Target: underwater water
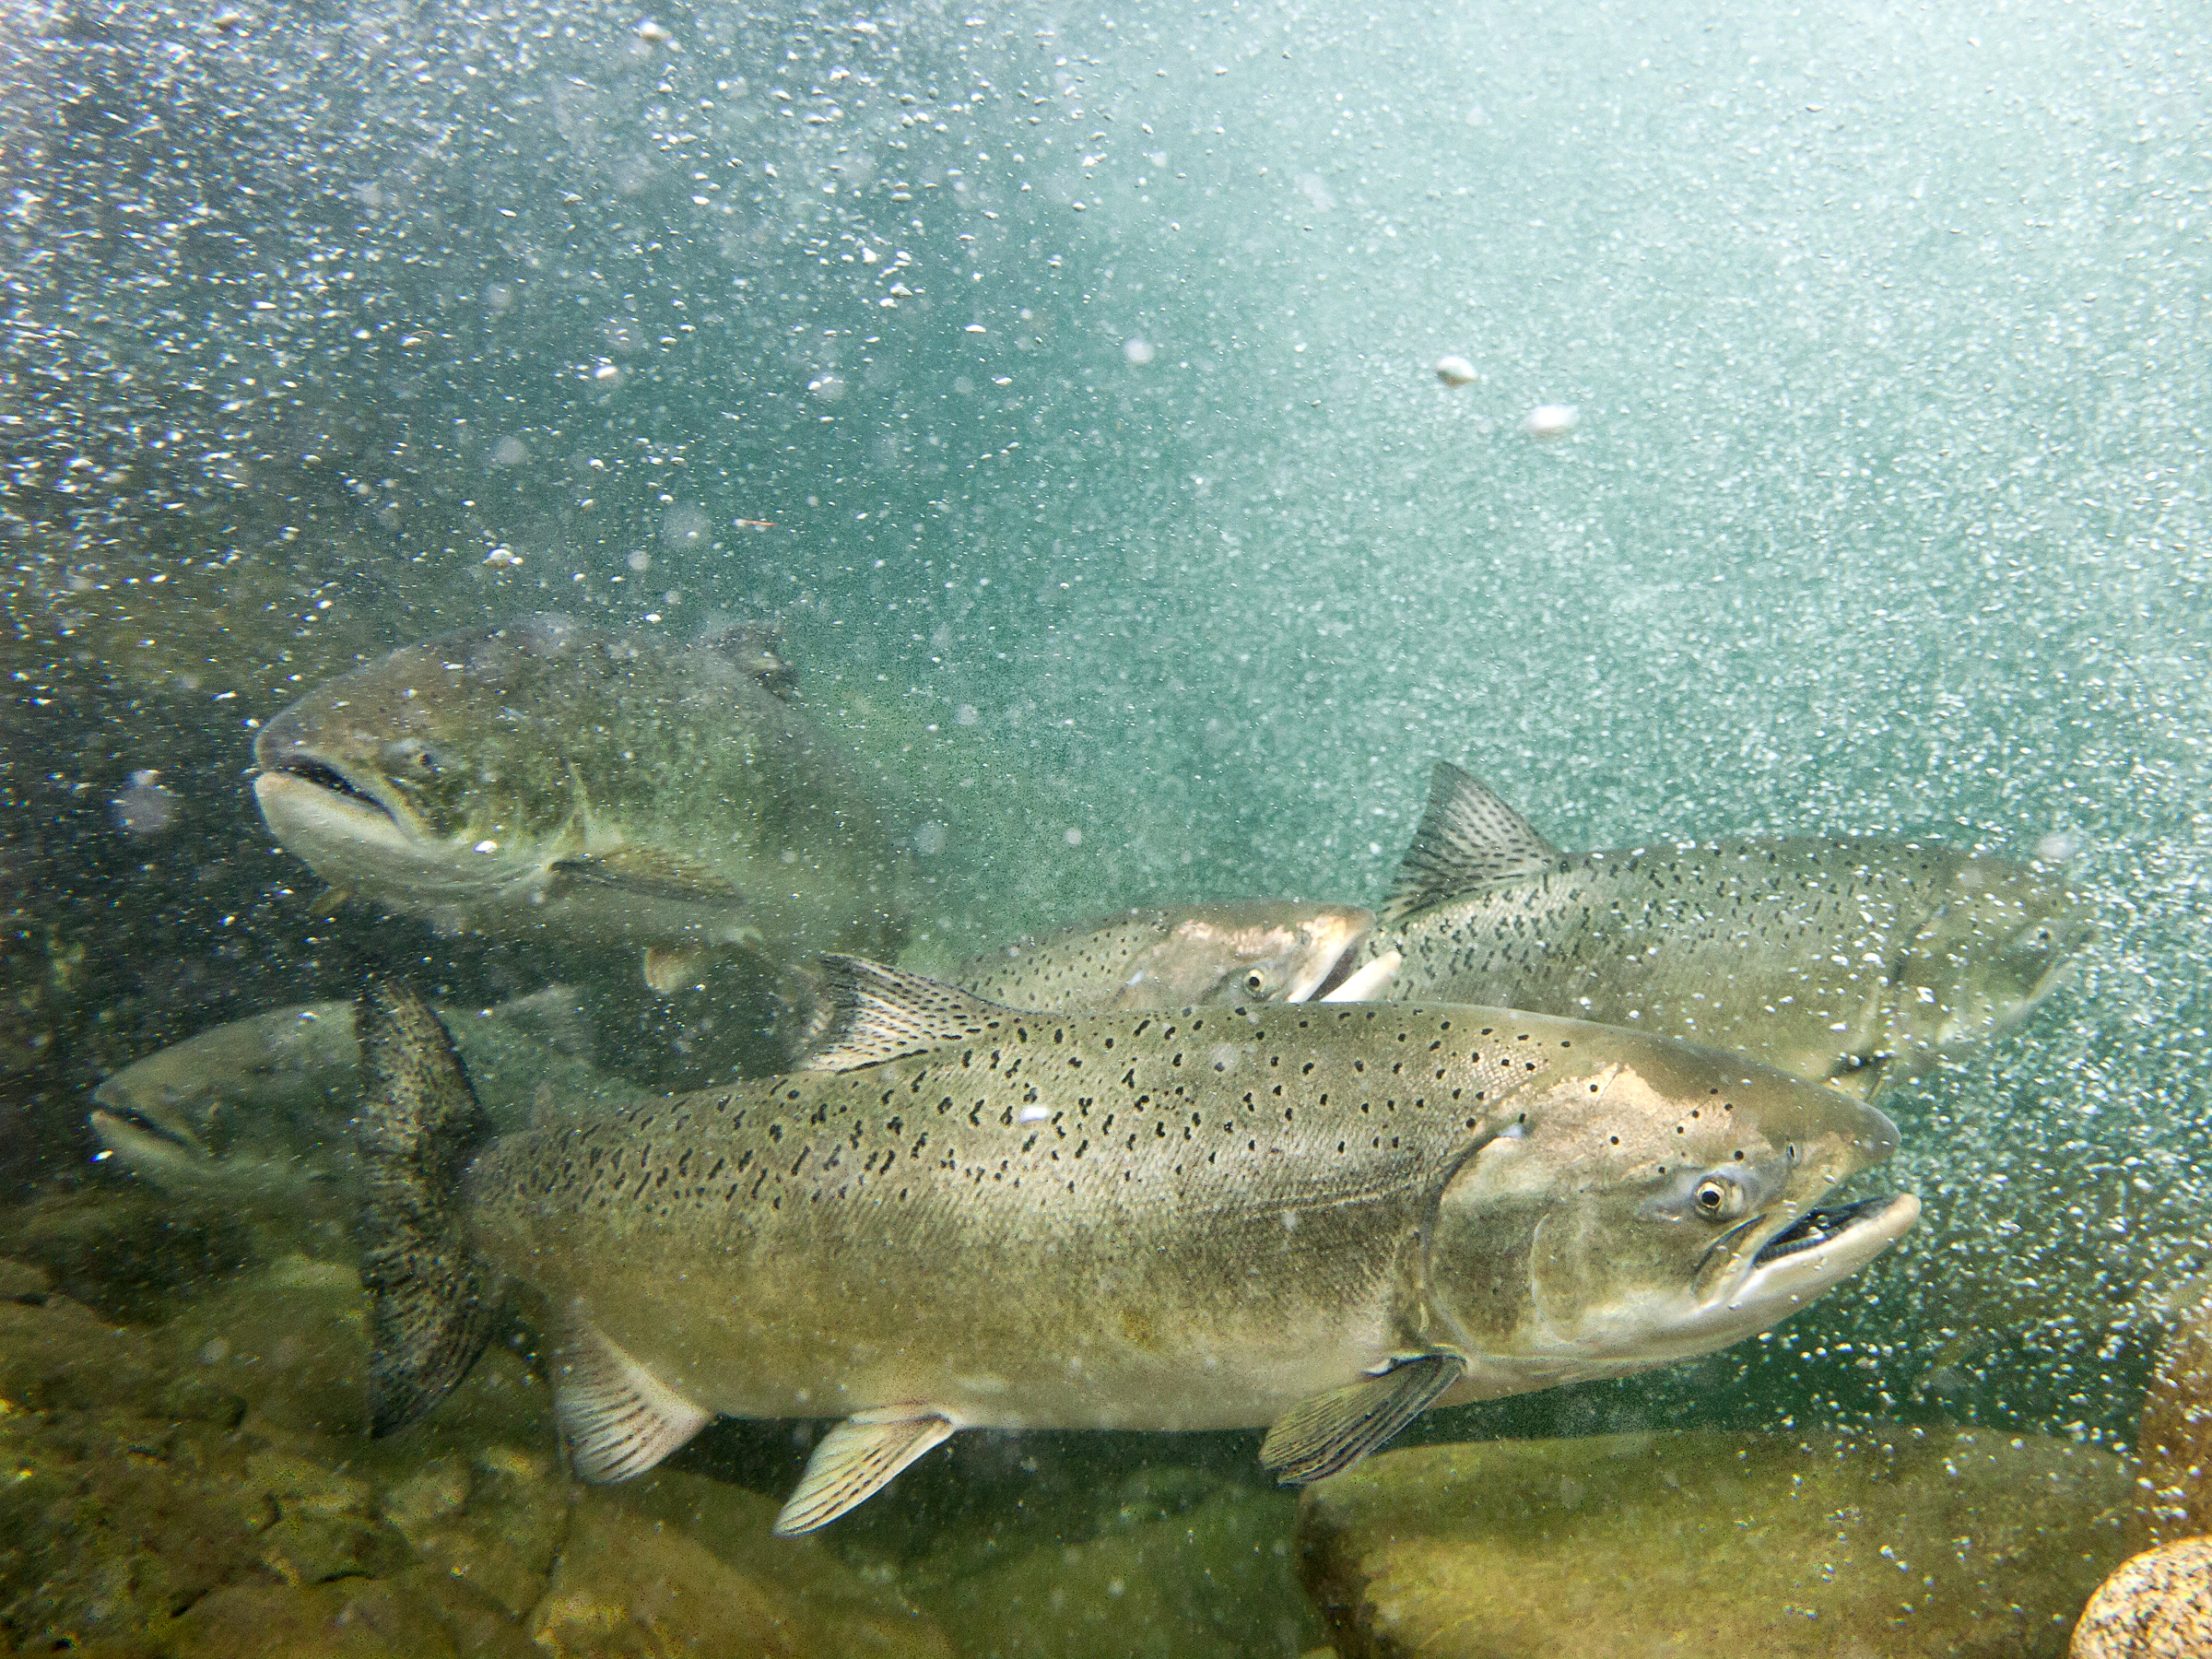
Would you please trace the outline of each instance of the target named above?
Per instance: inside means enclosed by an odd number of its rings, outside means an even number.
[[[760,7],[53,1],[0,14],[0,1439],[19,1477],[0,1491],[0,1652],[1120,1654],[1659,1653],[1689,1632],[1791,1653],[2061,1653],[2089,1591],[2134,1550],[2212,1526],[2185,1455],[2147,1446],[2146,1397],[2182,1413],[2212,1240],[2212,524],[2207,524],[2206,33],[2191,8],[1286,6]],[[367,1439],[368,1335],[347,1212],[161,1189],[107,1158],[87,1122],[100,1080],[199,1031],[403,973],[456,1008],[577,985],[595,1065],[646,1091],[700,1088],[776,1065],[762,980],[741,962],[670,996],[642,987],[631,942],[500,936],[336,894],[266,829],[252,787],[255,736],[299,696],[394,647],[547,613],[681,646],[734,620],[775,619],[802,707],[869,781],[910,884],[904,967],[937,974],[984,947],[1127,906],[1268,897],[1380,904],[1442,759],[1468,768],[1570,851],[1804,833],[1923,841],[2038,865],[2097,924],[2067,976],[2019,1025],[1883,1095],[1900,1147],[1850,1194],[1917,1193],[1918,1228],[1783,1326],[1679,1365],[1433,1412],[1363,1466],[1297,1494],[1260,1466],[1258,1431],[963,1433],[807,1541],[767,1535],[822,1425],[724,1418],[642,1481],[586,1489],[562,1469],[541,1326],[525,1312],[419,1430]]]

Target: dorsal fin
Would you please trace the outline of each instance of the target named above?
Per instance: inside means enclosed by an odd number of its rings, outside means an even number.
[[[814,1046],[798,1063],[801,1069],[845,1071],[992,1035],[1015,1016],[1013,1011],[938,982],[856,958],[827,954],[820,959],[823,971],[822,999],[830,1012]]]
[[[1468,772],[1447,761],[1438,761],[1432,773],[1429,801],[1382,912],[1385,924],[1394,924],[1413,912],[1470,889],[1505,879],[1535,877],[1552,868],[1561,856],[1517,811]]]

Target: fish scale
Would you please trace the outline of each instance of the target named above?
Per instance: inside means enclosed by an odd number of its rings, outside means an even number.
[[[1770,1292],[1757,1250],[1809,1214],[1813,1197],[1895,1147],[1895,1129],[1869,1107],[1736,1056],[1573,1020],[1465,1006],[1258,1005],[1065,1015],[1017,1012],[890,969],[835,957],[825,960],[826,1037],[810,1070],[635,1106],[583,1125],[512,1135],[482,1149],[451,1190],[423,1173],[457,1165],[410,1139],[415,1126],[475,1121],[449,1048],[444,1088],[366,1106],[385,1190],[406,1201],[382,1221],[401,1258],[528,1288],[560,1336],[555,1401],[579,1474],[615,1480],[653,1466],[714,1415],[833,1418],[777,1528],[802,1533],[833,1519],[957,1430],[979,1426],[1184,1430],[1269,1425],[1268,1465],[1300,1481],[1347,1466],[1448,1392],[1474,1399],[1635,1369],[1735,1340],[1802,1304],[1909,1227],[1917,1207],[1900,1199],[1871,1220],[1830,1218]],[[380,1305],[379,1424],[421,1410],[455,1381],[453,1333],[482,1324],[427,1286],[394,1283]],[[428,1011],[371,1029],[366,1045],[444,1041]],[[1622,1336],[1623,1309],[1649,1302],[1663,1337]],[[435,1058],[410,1053],[384,1074],[432,1077]],[[408,1363],[410,1319],[422,1325],[421,1363]],[[410,1216],[445,1230],[410,1238]]]
[[[950,1401],[971,1421],[1121,1421],[1135,1381],[1105,1363],[1071,1387],[1050,1333],[1073,1329],[1103,1286],[1140,1287],[1145,1304],[1217,1347],[1254,1346],[1295,1381],[1272,1394],[1255,1373],[1227,1398],[1181,1407],[1176,1427],[1251,1423],[1313,1390],[1300,1350],[1314,1340],[1316,1311],[1369,1302],[1359,1327],[1379,1334],[1393,1313],[1381,1284],[1429,1191],[1494,1116],[1583,1065],[1577,1022],[1535,1018],[1499,1027],[1464,1010],[1367,1005],[1335,1009],[1230,1008],[1163,1018],[1009,1018],[990,1041],[844,1074],[818,1072],[682,1098],[580,1130],[503,1141],[471,1177],[477,1233],[488,1254],[589,1309],[591,1323],[651,1371],[718,1410],[752,1416],[791,1412],[841,1383],[877,1405],[924,1387],[913,1359],[931,1341],[931,1310],[959,1308],[957,1339],[1001,1348],[1006,1389]],[[947,1260],[998,1259],[1006,1249],[1044,1253],[1063,1269],[1015,1304],[942,1288]],[[712,1360],[733,1270],[746,1284],[752,1341]],[[897,1329],[896,1358],[860,1359],[850,1341],[788,1336],[830,1330]],[[858,1278],[823,1266],[883,1251],[898,1265]],[[720,1178],[677,1174],[678,1159],[724,1167]],[[1366,1261],[1356,1285],[1335,1282],[1350,1258]],[[774,1270],[791,1259],[810,1263],[803,1280]],[[625,1242],[648,1239],[651,1256],[630,1254]]]
[[[777,968],[827,947],[891,953],[903,937],[912,872],[887,823],[878,783],[795,700],[791,671],[759,627],[689,643],[603,631],[549,614],[400,648],[320,686],[272,718],[256,736],[256,799],[277,839],[342,892],[452,927],[517,938],[551,936],[642,947],[647,982],[661,992],[696,982],[714,952],[745,948]]]
[[[1133,910],[983,953],[960,965],[951,976],[952,982],[1008,1007],[1071,1011],[1116,1007],[1173,1007],[1208,1002],[1303,1001],[1322,987],[1374,923],[1371,912],[1343,905],[1261,900]]]
[[[1883,968],[1909,941],[1945,862],[1934,853],[1888,852],[1888,869],[1869,868],[1870,846],[1810,839],[1787,841],[1755,850],[1712,842],[1661,856],[1584,853],[1568,869],[1491,895],[1472,896],[1402,935],[1406,994],[1433,994],[1441,980],[1471,1001],[1570,1006],[1602,1024],[1653,1020],[1656,1029],[1728,1047],[1753,1020],[1771,1026],[1781,999],[1793,998],[1817,1030],[1865,1018],[1869,996],[1890,982]],[[1747,959],[1759,967],[1758,978],[1737,982]],[[1746,868],[1775,871],[1763,884]],[[1786,1046],[1789,1037],[1772,1033],[1769,1047]],[[1776,951],[1791,952],[1795,960],[1774,961]]]
[[[1568,853],[1552,847],[1508,806],[1459,769],[1441,763],[1394,894],[1341,994],[1507,1006],[1627,1026],[1746,1052],[1792,1073],[1865,1095],[1928,1068],[1944,1050],[2017,1022],[2047,992],[2091,930],[2071,896],[2021,865],[1939,847],[1861,838],[1783,838]]]

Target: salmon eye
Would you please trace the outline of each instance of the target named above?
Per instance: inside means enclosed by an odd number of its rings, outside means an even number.
[[[1744,1189],[1735,1182],[1724,1177],[1709,1176],[1699,1183],[1693,1194],[1693,1202],[1700,1215],[1710,1219],[1730,1219],[1740,1214],[1747,1204]]]
[[[1249,994],[1257,995],[1265,989],[1265,976],[1255,970],[1246,975],[1245,987]]]
[[[405,782],[438,777],[444,769],[440,758],[430,747],[415,738],[405,738],[387,744],[383,752],[388,772],[397,782]]]

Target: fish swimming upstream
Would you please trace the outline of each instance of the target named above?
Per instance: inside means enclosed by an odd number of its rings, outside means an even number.
[[[864,776],[792,700],[793,675],[759,630],[688,646],[598,631],[551,615],[399,649],[320,687],[271,720],[256,736],[256,799],[276,839],[341,892],[452,926],[508,937],[551,932],[584,942],[642,946],[648,982],[668,991],[697,977],[704,951],[742,946],[779,967],[825,948],[891,954],[904,934],[903,866]]]
[[[1373,912],[1349,906],[1281,901],[1245,901],[1133,910],[982,954],[955,969],[951,982],[1009,1007],[1084,1010],[1174,1007],[1221,1001],[1303,1002],[1324,987],[1374,924]]]
[[[1460,768],[1439,762],[1425,812],[1361,961],[1329,997],[1502,1004],[1727,1048],[1865,1097],[1931,1068],[1944,1053],[2016,1025],[2048,994],[2093,930],[2077,900],[2034,868],[1913,841],[1806,837],[1656,844],[1633,850],[1566,853],[1550,845],[1515,810]]]
[[[362,1094],[354,1002],[332,1001],[282,1007],[208,1029],[124,1067],[95,1087],[89,1125],[104,1149],[135,1173],[174,1196],[245,1203],[259,1210],[291,1215],[352,1213],[361,1188],[352,1127]],[[441,1016],[494,1124],[508,1129],[578,1117],[639,1100],[651,1092],[590,1064],[585,1017],[572,990],[556,985],[485,1009],[447,1009]]]
[[[1902,1235],[1919,1213],[1910,1194],[1817,1208],[1833,1185],[1892,1153],[1896,1130],[1871,1106],[1733,1055],[1571,1020],[1460,1006],[1261,1005],[1075,1015],[1021,1013],[894,970],[833,958],[825,968],[836,1033],[810,1071],[646,1103],[581,1126],[495,1138],[434,1016],[406,986],[382,983],[364,999],[364,1276],[371,1295],[371,1424],[389,1434],[428,1411],[484,1347],[506,1282],[527,1285],[560,1330],[555,1406],[580,1476],[610,1482],[650,1469],[715,1416],[834,1418],[775,1526],[788,1535],[823,1526],[962,1428],[1180,1430],[1270,1426],[1261,1455],[1284,1481],[1306,1482],[1351,1465],[1437,1402],[1482,1399],[1644,1369],[1732,1344],[1793,1313]]]

